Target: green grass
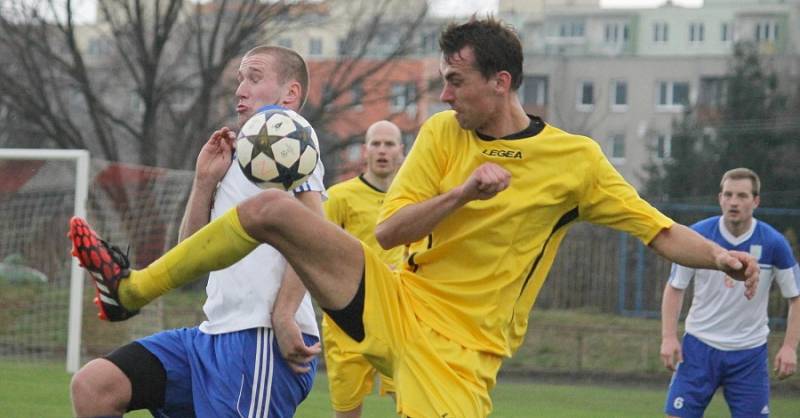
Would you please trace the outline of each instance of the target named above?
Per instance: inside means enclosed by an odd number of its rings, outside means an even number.
[[[633,387],[603,384],[589,385],[548,384],[501,380],[493,395],[495,406],[493,417],[508,418],[562,417],[569,418],[633,418],[663,416],[661,412],[665,394],[664,388]],[[71,412],[68,392],[69,376],[64,370],[62,364],[46,363],[26,363],[5,361],[0,363],[0,410],[4,418],[61,418],[70,416]],[[298,418],[326,418],[332,416],[328,401],[326,380],[324,375],[319,375],[310,396],[301,406],[296,414]],[[394,408],[389,398],[372,395],[366,399],[364,417],[392,417]],[[800,408],[800,398],[787,396],[773,396],[771,404],[772,416],[779,417],[795,416]],[[728,417],[729,413],[719,393],[706,413],[706,418]],[[135,418],[150,417],[149,413],[141,411],[126,415]]]
[[[531,315],[528,336],[514,357],[505,361],[499,385],[492,395],[495,403],[494,417],[523,417],[614,418],[663,416],[661,412],[669,375],[659,362],[660,324],[658,320],[626,317],[587,310],[534,310]],[[63,364],[4,361],[0,362],[0,417],[70,417],[69,380]],[[130,321],[112,324],[96,321],[88,296],[86,302],[88,314],[84,315],[84,348],[89,354],[84,361],[131,340],[133,334],[151,333],[140,328],[189,326],[202,321],[202,292],[173,292],[158,310],[159,321],[141,317]],[[37,329],[30,324],[41,324],[37,308],[22,312],[5,309],[0,312],[0,343],[7,335],[10,342]],[[772,417],[797,416],[800,402],[789,397],[800,392],[800,375],[782,382],[773,381]],[[317,380],[308,400],[302,404],[296,415],[301,418],[331,417],[326,380],[322,374]],[[391,417],[394,409],[390,399],[372,396],[365,403],[365,417]],[[601,382],[621,382],[626,385],[604,383],[560,384],[531,383],[530,379],[519,378],[532,374],[539,376],[556,376],[563,382],[563,376],[575,376],[584,380],[591,378]],[[0,302],[29,301],[33,293],[30,287],[0,288]],[[719,394],[707,413],[706,417],[725,417],[730,416]],[[783,332],[773,332],[770,336],[771,360],[783,337]],[[62,347],[66,332],[59,331],[52,345]],[[131,417],[149,417],[145,411],[127,415]],[[643,388],[639,382],[647,382]]]

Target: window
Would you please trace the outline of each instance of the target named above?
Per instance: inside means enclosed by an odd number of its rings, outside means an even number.
[[[346,39],[339,39],[337,43],[337,51],[339,56],[347,56],[349,55],[351,51],[351,47],[350,42]]]
[[[357,162],[361,160],[363,151],[362,144],[365,142],[362,140],[348,146],[346,150],[346,157],[345,157],[348,162]]]
[[[610,139],[611,145],[611,156],[612,162],[624,162],[625,158],[625,136],[622,134],[613,134]]]
[[[322,47],[323,47],[322,43],[322,39],[314,37],[309,39],[309,55],[322,55]]]
[[[84,96],[81,90],[79,90],[76,88],[66,88],[67,93],[66,94],[68,106],[73,109],[81,109],[85,107],[85,103]],[[0,118],[4,117],[9,113],[9,109],[0,104]]]
[[[657,159],[663,159],[670,158],[671,154],[671,136],[666,134],[658,134],[655,139],[654,150],[654,157]]]
[[[583,22],[579,21],[575,21],[571,22],[564,22],[559,25],[559,37],[572,38],[583,37],[585,32],[585,27]]]
[[[93,56],[102,56],[111,53],[112,47],[106,39],[93,37],[89,39],[87,49],[87,54]]]
[[[524,76],[521,88],[522,89],[521,96],[523,99],[523,104],[529,105],[544,106],[547,104],[548,87],[548,78],[545,76]]]
[[[617,111],[624,111],[627,109],[628,101],[628,95],[627,82],[623,80],[617,80],[612,82],[611,89],[611,102],[612,110]]]
[[[579,84],[578,93],[578,109],[584,111],[588,111],[592,110],[594,103],[594,87],[593,82],[589,81],[584,81]]]
[[[358,110],[362,109],[362,105],[364,94],[363,86],[361,82],[355,82],[351,87],[352,104]]]
[[[438,32],[429,32],[423,34],[420,41],[421,43],[420,47],[422,52],[438,52]]]
[[[689,42],[695,43],[699,43],[704,41],[704,23],[691,23],[689,26]]]
[[[653,41],[656,42],[665,43],[668,41],[669,29],[669,25],[665,22],[659,22],[654,24],[653,29]]]
[[[322,91],[321,104],[324,106],[329,106],[334,101],[335,97],[334,98],[335,93],[333,87],[329,84],[324,84]]]
[[[145,106],[143,101],[139,95],[135,92],[131,92],[129,96],[129,108],[132,112],[136,113],[140,113],[144,112]]]
[[[629,25],[621,23],[610,23],[605,25],[604,36],[604,41],[607,43],[614,44],[622,42],[623,43],[627,43],[629,39]]]
[[[416,84],[412,82],[406,83],[394,83],[391,87],[391,95],[390,102],[391,110],[397,112],[405,109],[405,110],[409,111],[414,109],[416,105]]]
[[[416,134],[413,132],[403,132],[402,135],[402,139],[404,146],[406,150],[410,150],[416,138]]]
[[[726,22],[721,24],[721,41],[724,42],[731,42],[733,39],[733,28],[732,24]]]
[[[756,24],[755,29],[755,37],[756,42],[773,42],[777,40],[778,36],[778,27],[777,22],[771,21],[763,21]]]
[[[171,101],[172,107],[175,109],[179,109],[183,110],[188,109],[191,104],[194,97],[194,89],[188,88],[179,88],[172,94]]]
[[[700,88],[698,100],[698,104],[702,106],[716,108],[720,108],[723,103],[725,92],[725,85],[723,77],[704,77],[700,79]]]
[[[396,45],[399,41],[398,37],[396,32],[390,30],[386,31],[380,31],[376,34],[375,39],[376,46],[381,47]]]
[[[682,107],[689,104],[689,82],[669,82],[663,81],[658,83],[658,98],[657,105],[661,107]]]
[[[277,41],[278,46],[284,47],[285,48],[292,49],[293,47],[293,41],[291,38],[283,37]]]
[[[391,106],[393,111],[402,110],[406,105],[404,92],[405,88],[404,84],[394,83],[391,88]]]

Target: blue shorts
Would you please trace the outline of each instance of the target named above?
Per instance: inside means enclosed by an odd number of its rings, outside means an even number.
[[[160,360],[166,373],[166,388],[163,408],[152,412],[155,417],[183,418],[206,417],[271,417],[292,417],[297,407],[310,392],[316,372],[318,359],[314,359],[309,372],[297,375],[289,367],[281,355],[272,328],[257,328],[215,335],[205,334],[197,328],[183,328],[161,332],[137,341]],[[318,343],[318,337],[303,334],[307,345]]]
[[[685,334],[683,341],[683,358],[672,378],[669,389],[665,407],[665,414],[684,418],[701,417],[717,389],[722,385],[724,395],[733,418],[769,417],[769,389],[768,356],[766,344],[752,349],[729,351],[720,350],[709,346],[690,334]]]

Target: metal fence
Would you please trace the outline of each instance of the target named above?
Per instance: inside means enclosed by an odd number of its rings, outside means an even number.
[[[548,278],[535,305],[537,309],[558,309],[591,308],[602,312],[641,317],[659,317],[662,292],[669,274],[671,264],[631,236],[614,230],[584,223],[574,226],[563,242]],[[796,256],[798,252],[797,233],[800,222],[800,209],[758,208],[755,217],[772,225],[786,236],[792,246]],[[720,207],[707,205],[657,204],[658,208],[678,222],[689,224],[720,213]],[[779,327],[784,324],[787,312],[787,303],[783,301],[777,286],[773,286],[770,295],[769,312],[771,323]],[[692,290],[691,285],[684,300],[686,307],[691,302]]]
[[[5,188],[0,195],[0,223],[3,239],[0,243],[0,260],[17,253],[32,267],[44,272],[49,278],[47,283],[17,283],[0,278],[0,303],[4,308],[0,320],[0,357],[58,358],[64,354],[67,324],[66,320],[69,255],[69,243],[65,236],[67,223],[71,210],[71,192],[62,186],[48,187],[47,183],[54,180],[52,175],[26,185]],[[572,228],[562,245],[548,279],[539,296],[535,309],[585,309],[618,315],[641,317],[658,317],[663,287],[669,271],[669,264],[635,239],[618,232],[587,224],[579,224]],[[180,220],[192,181],[192,172],[131,166],[92,161],[88,212],[89,219],[103,236],[118,244],[131,243],[131,255],[134,266],[144,266],[175,243]],[[203,318],[201,308],[204,296],[200,286],[189,292],[176,292],[175,298],[151,304],[138,317],[120,324],[99,324],[95,318],[95,309],[91,302],[91,284],[87,278],[85,285],[83,332],[83,359],[102,353],[131,339],[167,327],[198,324]],[[800,210],[760,208],[755,215],[785,233],[796,249],[796,232],[800,217]],[[659,205],[667,214],[684,223],[691,223],[720,211],[716,206],[666,205]],[[769,312],[775,324],[781,324],[786,314],[786,305],[774,290]]]

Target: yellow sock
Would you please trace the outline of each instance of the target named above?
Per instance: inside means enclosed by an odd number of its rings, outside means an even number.
[[[121,282],[119,288],[120,301],[125,308],[132,310],[138,309],[167,292],[194,280],[204,274],[230,266],[248,254],[260,244],[246,233],[240,222],[236,208],[232,208],[180,243],[141,271],[132,271],[129,277]]]

